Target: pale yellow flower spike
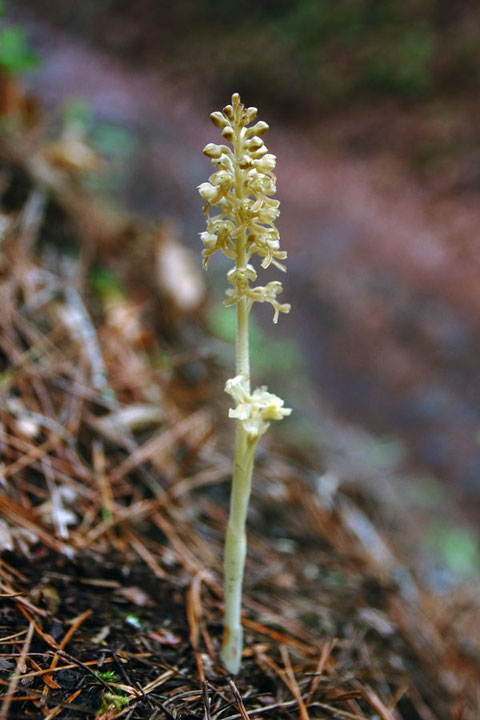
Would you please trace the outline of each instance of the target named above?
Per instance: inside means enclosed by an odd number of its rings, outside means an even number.
[[[206,269],[211,256],[219,250],[236,263],[226,276],[231,287],[226,291],[225,305],[235,305],[237,312],[236,376],[226,382],[225,390],[235,401],[235,408],[229,410],[229,416],[237,420],[237,425],[229,520],[227,528],[224,557],[225,585],[225,602],[222,658],[226,669],[233,674],[240,670],[242,649],[241,599],[246,550],[245,524],[250,492],[255,449],[259,439],[268,428],[271,420],[280,420],[292,412],[283,406],[283,400],[267,391],[266,386],[250,391],[248,317],[254,302],[269,302],[273,307],[275,324],[280,313],[289,312],[290,305],[277,302],[277,296],[283,289],[280,281],[272,281],[263,286],[250,286],[257,278],[257,272],[249,261],[256,253],[261,259],[261,268],[267,268],[271,263],[284,272],[287,252],[280,250],[279,234],[274,222],[279,214],[279,202],[271,197],[276,192],[275,156],[269,153],[261,137],[269,128],[263,120],[251,125],[257,114],[257,108],[245,108],[236,92],[232,97],[232,104],[210,115],[213,124],[222,131],[223,138],[232,146],[210,143],[202,150],[216,168],[210,179],[197,187],[205,203],[204,210],[207,220],[207,229],[200,236],[204,246],[203,261]],[[211,207],[219,207],[217,215],[210,214]]]

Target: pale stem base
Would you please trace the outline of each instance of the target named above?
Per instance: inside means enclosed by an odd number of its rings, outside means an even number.
[[[222,658],[225,668],[232,674],[238,673],[241,663],[241,656],[243,644],[243,630],[241,624],[241,608],[242,590],[246,551],[246,533],[245,529],[248,504],[251,490],[251,483],[255,449],[257,442],[257,438],[252,438],[246,433],[240,421],[238,422],[235,448],[234,467],[230,504],[230,514],[227,528],[224,554],[225,596],[224,627],[222,649]]]

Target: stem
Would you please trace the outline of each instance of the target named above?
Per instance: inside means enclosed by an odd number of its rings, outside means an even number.
[[[249,351],[249,343],[248,320],[249,312],[247,304],[247,298],[243,297],[237,304],[237,319],[236,342],[236,375],[243,375],[246,385],[246,390],[250,393],[250,374]]]
[[[248,319],[249,311],[246,297],[243,297],[237,304],[236,352],[236,374],[244,376],[248,392],[250,391],[249,335],[248,326]],[[236,215],[236,223],[239,227],[242,223],[241,212],[242,203],[245,197],[244,186],[244,173],[239,166],[239,161],[243,153],[243,144],[239,129],[237,129],[236,137],[236,141],[234,145],[235,159],[235,193],[238,203]],[[245,229],[237,239],[236,244],[236,269],[245,269],[247,265],[247,234]]]
[[[241,624],[241,607],[242,589],[246,552],[246,518],[250,494],[255,448],[258,440],[248,435],[241,422],[237,421],[233,476],[230,501],[230,512],[226,535],[224,554],[224,578],[225,598],[224,627],[222,647],[222,659],[227,670],[235,675],[240,668],[243,642],[243,632]],[[243,375],[246,391],[250,392],[249,339],[248,324],[249,308],[247,298],[243,297],[237,304],[236,363],[236,375]],[[235,146],[235,193],[238,203],[236,222],[241,225],[240,212],[244,198],[244,174],[238,164],[243,152],[243,144],[239,128],[237,128]],[[247,234],[245,230],[236,240],[236,269],[244,269],[247,265]]]

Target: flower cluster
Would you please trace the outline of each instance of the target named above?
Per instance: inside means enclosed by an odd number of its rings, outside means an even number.
[[[269,427],[269,420],[279,420],[291,414],[291,409],[283,407],[284,401],[277,396],[267,391],[265,386],[255,389],[252,394],[248,393],[246,378],[240,375],[226,381],[225,390],[235,400],[236,408],[229,410],[229,417],[239,419],[248,435],[253,439],[257,440]]]
[[[210,116],[215,126],[222,130],[223,137],[232,147],[210,143],[202,150],[217,168],[207,182],[202,183],[197,189],[205,202],[204,209],[207,220],[207,229],[202,234],[204,264],[207,268],[210,257],[219,250],[236,263],[228,278],[232,288],[227,291],[226,305],[238,303],[244,298],[249,310],[254,302],[270,302],[274,309],[274,323],[280,312],[289,312],[289,304],[280,304],[275,297],[283,290],[279,281],[270,282],[265,286],[250,287],[250,283],[256,280],[257,274],[248,261],[255,254],[261,257],[261,266],[266,269],[271,263],[284,271],[285,267],[282,262],[288,254],[280,249],[279,233],[274,223],[279,214],[279,202],[271,197],[276,192],[275,156],[269,153],[261,137],[268,129],[268,125],[261,120],[250,126],[257,114],[256,108],[245,108],[238,94],[233,94],[231,105],[227,105],[222,112],[214,112]],[[221,210],[217,215],[211,215],[210,211],[215,206]]]
[[[204,210],[207,220],[207,229],[202,234],[204,266],[207,267],[210,257],[219,250],[236,263],[226,276],[230,285],[224,305],[236,305],[243,319],[237,321],[237,332],[241,339],[236,348],[248,337],[247,319],[254,302],[269,302],[274,310],[273,322],[277,323],[279,312],[288,313],[291,305],[279,303],[277,297],[283,290],[281,282],[272,280],[264,286],[254,285],[258,275],[250,260],[256,253],[261,259],[261,266],[266,269],[272,264],[285,272],[283,262],[288,254],[280,249],[279,234],[274,222],[279,214],[279,202],[271,197],[276,192],[275,156],[269,153],[262,138],[269,126],[261,120],[252,125],[257,113],[256,108],[245,108],[238,94],[233,94],[231,105],[227,105],[222,112],[214,112],[210,116],[215,126],[221,130],[223,138],[231,145],[209,143],[202,152],[211,160],[216,169],[209,179],[197,188],[205,203]],[[230,417],[238,419],[249,437],[256,441],[269,427],[269,420],[279,420],[292,412],[283,406],[283,401],[263,387],[250,392],[250,383],[246,374],[248,365],[239,366],[237,357],[237,376],[226,383],[226,391],[235,399],[236,407],[228,412]],[[213,206],[219,209],[218,214],[210,214]]]

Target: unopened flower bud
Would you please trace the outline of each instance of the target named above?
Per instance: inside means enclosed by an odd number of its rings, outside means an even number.
[[[248,134],[254,136],[262,136],[269,129],[269,125],[265,122],[264,121],[260,121],[255,124],[255,125],[248,129]]]
[[[245,143],[246,147],[251,151],[255,151],[264,146],[264,142],[258,137],[254,136]]]
[[[208,143],[202,151],[204,155],[213,159],[217,159],[221,157],[222,153],[222,148],[218,145],[214,143]]]
[[[247,117],[248,119],[248,123],[252,122],[255,118],[258,112],[257,108],[253,107],[249,107],[246,111]]]
[[[269,152],[267,148],[264,144],[255,151],[250,153],[251,157],[255,159],[257,159],[263,156]]]
[[[230,105],[228,105],[223,108],[223,115],[229,120],[233,120],[234,116],[233,107]]]
[[[232,128],[229,125],[225,127],[224,128],[222,132],[223,137],[229,142],[233,142],[234,138],[234,132]]]
[[[227,126],[228,126],[228,121],[221,112],[217,111],[210,114],[210,118],[213,124],[218,128],[223,128]]]

